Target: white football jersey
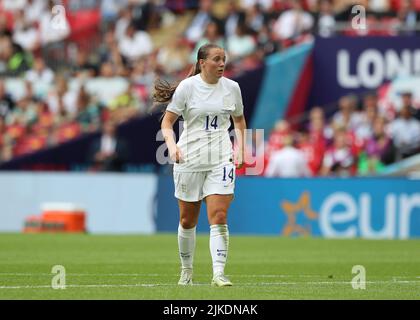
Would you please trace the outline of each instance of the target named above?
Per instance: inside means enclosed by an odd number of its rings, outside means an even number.
[[[180,172],[186,172],[205,171],[212,170],[217,164],[233,162],[233,150],[228,130],[230,126],[230,116],[241,116],[243,113],[243,103],[240,88],[237,82],[224,77],[220,78],[217,84],[208,84],[202,79],[200,74],[182,80],[175,91],[171,101],[166,110],[182,116],[184,120],[182,133],[177,144],[180,149],[183,156],[184,162],[174,165],[174,170]]]

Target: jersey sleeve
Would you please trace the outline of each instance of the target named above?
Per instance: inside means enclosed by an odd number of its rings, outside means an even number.
[[[244,108],[242,99],[241,90],[238,83],[235,83],[234,90],[235,108],[235,109],[232,113],[233,116],[237,117],[243,115],[243,110]]]
[[[187,99],[187,89],[186,84],[185,82],[181,82],[176,89],[172,97],[171,101],[168,105],[166,109],[166,110],[174,113],[180,116],[182,114],[186,107]]]

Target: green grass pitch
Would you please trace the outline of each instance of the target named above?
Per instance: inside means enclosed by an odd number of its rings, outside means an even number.
[[[420,240],[332,240],[312,238],[298,238],[231,236],[226,273],[234,283],[234,287],[218,288],[211,287],[211,261],[208,244],[208,235],[198,234],[194,266],[194,287],[178,287],[179,263],[176,234],[161,234],[148,236],[124,235],[16,234],[0,234],[0,299],[146,299],[150,300],[203,299],[255,300],[266,299],[420,299]],[[366,288],[357,290],[352,288],[352,269],[353,265],[363,265],[366,271]],[[50,287],[54,276],[51,272],[54,265],[63,265],[66,272],[66,288],[62,290]]]

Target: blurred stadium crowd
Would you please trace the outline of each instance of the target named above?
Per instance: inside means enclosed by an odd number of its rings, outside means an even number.
[[[66,0],[58,1],[36,0],[0,0],[0,162],[75,138],[84,133],[99,130],[102,123],[110,121],[120,124],[134,117],[147,116],[151,103],[150,98],[156,76],[172,81],[182,80],[189,71],[197,50],[203,43],[212,42],[226,48],[228,59],[225,76],[233,77],[262,65],[266,56],[304,42],[313,40],[314,35],[327,37],[337,34],[353,36],[380,35],[414,35],[419,33],[420,0],[367,0],[363,1],[333,0],[240,0],[236,1],[160,0],[153,1],[137,0]],[[321,106],[315,106],[293,124],[281,118],[265,143],[266,175],[338,175],[371,174],[380,171],[383,166],[419,152],[420,142],[420,113],[409,91],[403,95],[403,106],[385,106],[380,103],[380,91],[361,96],[348,96],[340,98],[332,113]],[[351,28],[351,8],[355,3],[367,7],[367,30],[355,30]],[[297,158],[301,168],[293,168],[287,173],[275,168],[284,161]],[[54,5],[64,5],[65,14]]]
[[[385,108],[386,104],[381,104],[376,93],[368,93],[360,99],[354,95],[343,96],[338,102],[339,109],[328,120],[325,114],[325,108],[316,106],[310,110],[307,121],[297,128],[286,120],[280,119],[270,134],[268,141],[264,143],[264,153],[260,153],[265,166],[262,175],[269,176],[293,177],[300,176],[336,176],[373,175],[379,173],[385,166],[416,154],[420,152],[420,108],[414,108],[411,92],[404,92],[402,96],[403,104],[397,107]],[[262,144],[256,136],[252,144],[259,149]],[[255,155],[247,155],[251,158],[258,154],[255,149],[249,148]],[[242,169],[239,173],[243,174],[246,170]]]

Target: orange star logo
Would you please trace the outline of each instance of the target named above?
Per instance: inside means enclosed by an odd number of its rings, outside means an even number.
[[[311,231],[310,226],[306,227],[296,224],[297,216],[302,211],[306,217],[311,220],[315,220],[318,216],[318,213],[312,210],[310,202],[310,193],[306,191],[301,194],[299,200],[295,203],[286,200],[281,202],[280,206],[283,210],[287,216],[287,222],[283,229],[282,234],[286,236],[289,236],[295,233],[306,236],[310,235]]]

